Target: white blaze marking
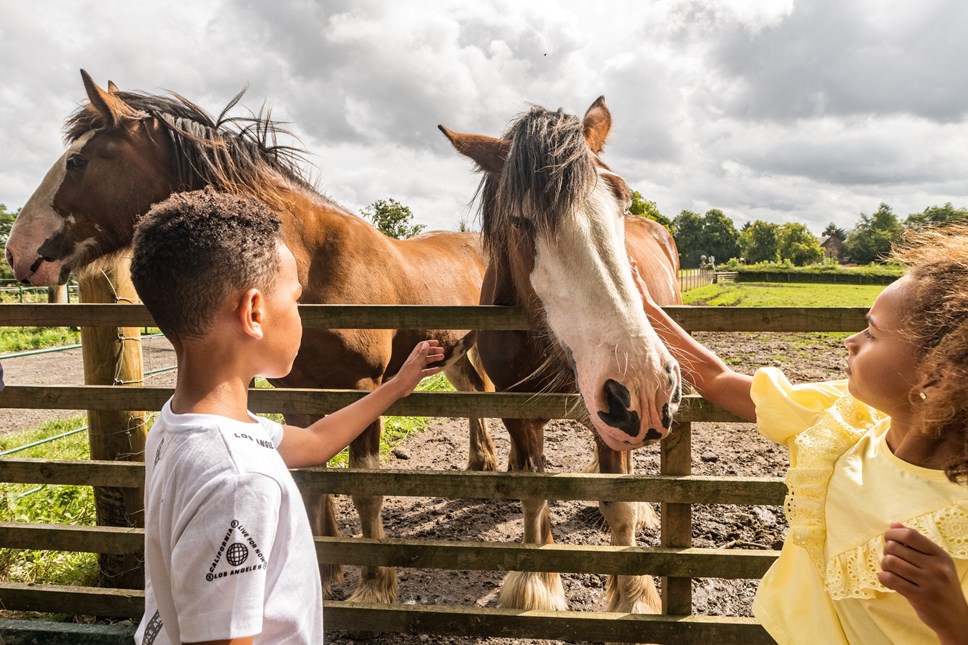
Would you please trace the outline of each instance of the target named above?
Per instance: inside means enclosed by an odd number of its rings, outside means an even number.
[[[36,249],[54,232],[59,230],[68,222],[73,223],[73,216],[66,218],[58,214],[53,207],[53,202],[66,176],[66,162],[71,155],[79,153],[90,139],[96,134],[92,129],[78,138],[52,166],[39,186],[28,200],[11,228],[11,240],[15,242],[21,237],[36,243],[36,247],[32,249],[17,249],[21,252],[36,253]]]

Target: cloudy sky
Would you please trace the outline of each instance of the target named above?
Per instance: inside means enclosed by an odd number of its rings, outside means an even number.
[[[499,136],[510,119],[532,103],[582,114],[597,96],[604,94],[615,124],[604,159],[667,216],[719,207],[739,225],[746,221],[803,222],[818,234],[830,221],[847,228],[886,201],[901,216],[944,202],[968,206],[968,51],[964,43],[968,4],[954,0],[885,1],[881,0],[679,0],[615,2],[426,1],[238,0],[149,3],[45,0],[41,2],[3,2],[0,13],[0,201],[12,209],[22,206],[62,150],[62,120],[85,98],[78,69],[87,69],[102,87],[111,79],[123,90],[176,91],[216,114],[247,83],[244,105],[256,111],[265,101],[311,153],[318,188],[355,213],[374,200],[392,197],[410,206],[420,224],[451,230],[475,215],[469,204],[478,183],[469,162],[454,153],[435,125]]]

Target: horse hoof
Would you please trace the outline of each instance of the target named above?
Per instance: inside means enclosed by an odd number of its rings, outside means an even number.
[[[343,565],[332,565],[328,564],[319,566],[320,575],[323,591],[324,599],[335,599],[333,588],[340,585],[344,582],[344,569]]]
[[[556,573],[538,572],[509,572],[503,581],[498,604],[500,608],[535,610],[566,611],[568,607],[560,575]]]
[[[384,567],[366,568],[359,584],[346,602],[351,603],[367,603],[390,604],[396,602],[398,591],[396,573],[395,569]]]
[[[606,597],[608,601],[607,611],[611,612],[645,614],[660,614],[662,606],[661,600],[653,578],[648,575],[608,575],[606,589]]]

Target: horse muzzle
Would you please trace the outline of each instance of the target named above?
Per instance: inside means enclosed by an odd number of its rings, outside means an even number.
[[[592,422],[604,442],[614,450],[629,450],[658,441],[668,435],[671,429],[673,417],[681,400],[681,385],[678,369],[671,363],[665,371],[669,376],[668,387],[642,388],[639,396],[634,396],[627,386],[614,378],[606,379],[602,388],[595,401],[595,417]]]

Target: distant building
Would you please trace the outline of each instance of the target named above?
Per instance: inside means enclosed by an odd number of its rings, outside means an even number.
[[[844,252],[844,243],[838,236],[823,236],[820,242],[820,247],[822,248],[825,258],[831,258],[839,262],[843,262]]]

